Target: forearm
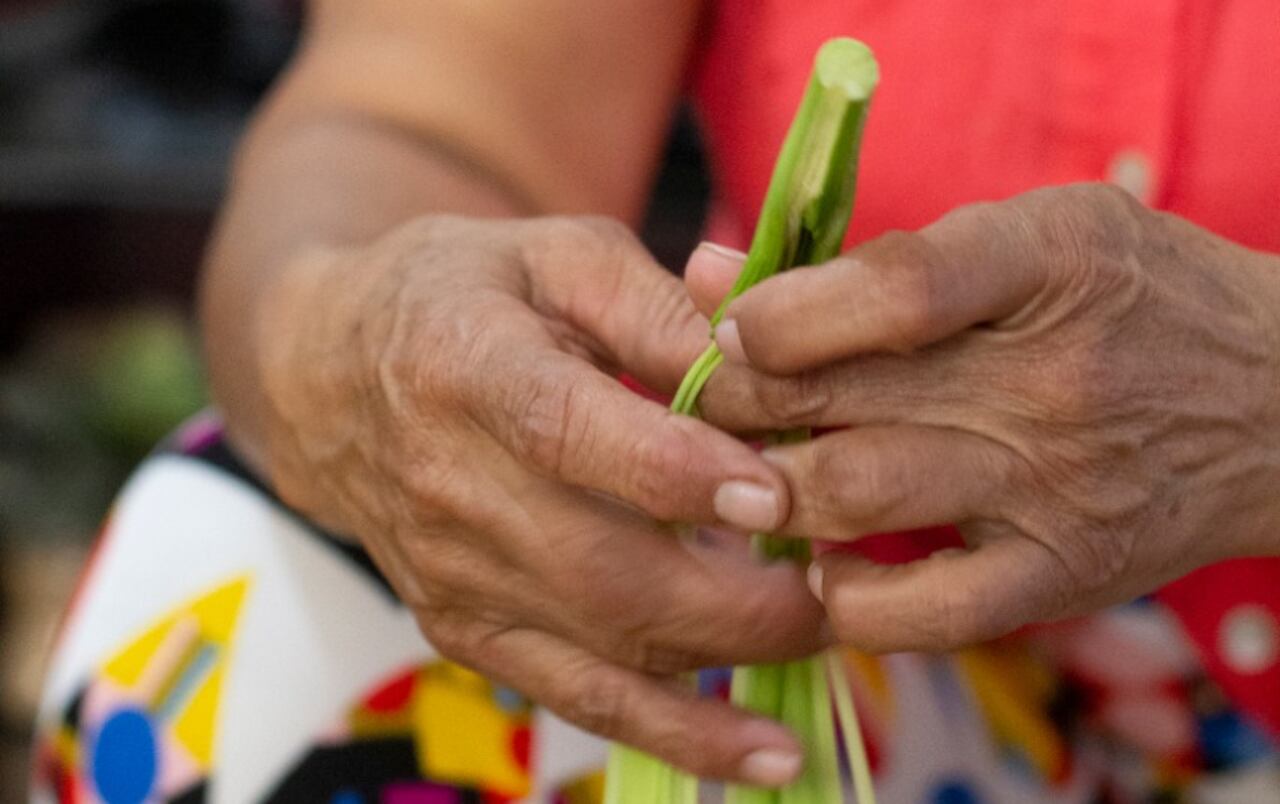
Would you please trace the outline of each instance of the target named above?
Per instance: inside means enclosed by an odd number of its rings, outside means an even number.
[[[309,113],[288,99],[287,95],[265,109],[240,150],[229,199],[217,229],[205,268],[202,292],[202,324],[213,393],[235,441],[252,462],[260,466],[265,401],[255,363],[257,306],[288,268],[321,251],[360,245],[415,217],[439,211],[492,217],[536,212],[536,201],[520,197],[521,193],[422,133],[403,129],[354,113]]]

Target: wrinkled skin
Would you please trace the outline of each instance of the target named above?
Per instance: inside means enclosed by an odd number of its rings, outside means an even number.
[[[715,335],[730,360],[705,391],[700,407],[710,422],[742,431],[812,426],[849,428],[767,453],[791,486],[792,506],[781,531],[832,540],[948,522],[960,523],[968,549],[945,551],[906,566],[882,567],[847,554],[825,554],[809,577],[842,641],[870,650],[944,650],[999,636],[1024,624],[1075,615],[1138,596],[1198,567],[1231,557],[1280,553],[1280,259],[1238,247],[1173,216],[1152,212],[1109,185],[1083,185],[1040,190],[1000,203],[964,207],[917,233],[893,233],[861,245],[831,263],[774,277],[734,302]],[[711,310],[737,274],[738,260],[704,247],[692,259],[685,279],[703,311]]]
[[[736,439],[634,394],[608,374],[622,368],[655,388],[671,390],[706,342],[708,330],[678,281],[658,267],[623,225],[596,218],[551,218],[501,222],[429,216],[403,226],[365,248],[316,252],[291,268],[263,305],[260,370],[271,410],[266,458],[270,475],[286,501],[310,516],[359,539],[415,614],[425,635],[445,655],[510,685],[588,730],[630,742],[700,773],[780,783],[799,767],[799,745],[784,728],[694,695],[672,678],[691,667],[802,656],[823,646],[823,614],[796,567],[759,567],[736,551],[684,546],[665,521],[720,523],[716,495],[725,482],[747,483],[778,498],[778,515],[785,513],[786,487],[779,473]]]

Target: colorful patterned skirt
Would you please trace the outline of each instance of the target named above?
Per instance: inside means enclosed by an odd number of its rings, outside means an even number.
[[[519,799],[594,804],[602,799],[605,745],[517,695],[436,654],[365,553],[297,518],[246,472],[222,440],[215,420],[196,421],[138,470],[109,516],[58,641],[39,714],[32,800],[66,802],[321,802],[327,804],[476,804]],[[846,656],[883,804],[967,804],[1017,802],[1280,802],[1280,768],[1274,743],[1207,680],[1191,646],[1157,604],[1141,603],[950,656]],[[728,675],[709,670],[703,687],[723,691]]]

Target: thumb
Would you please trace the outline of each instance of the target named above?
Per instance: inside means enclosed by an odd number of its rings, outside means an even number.
[[[746,256],[741,252],[705,240],[692,253],[686,265],[684,276],[685,287],[697,308],[703,315],[710,317],[730,291],[736,280]]]

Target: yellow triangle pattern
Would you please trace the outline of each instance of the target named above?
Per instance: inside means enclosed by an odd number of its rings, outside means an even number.
[[[214,727],[221,684],[225,673],[226,661],[220,657],[218,662],[203,681],[173,724],[173,736],[187,749],[201,768],[209,768],[212,762]]]
[[[193,621],[198,625],[198,640],[192,650],[186,651],[163,689],[167,694],[197,654],[213,652],[212,664],[175,711],[171,712],[173,733],[200,767],[207,770],[211,766],[217,709],[222,681],[225,675],[229,648],[250,582],[248,576],[240,576],[174,609],[112,656],[103,666],[102,675],[127,690],[137,686],[173,628],[178,622]]]

